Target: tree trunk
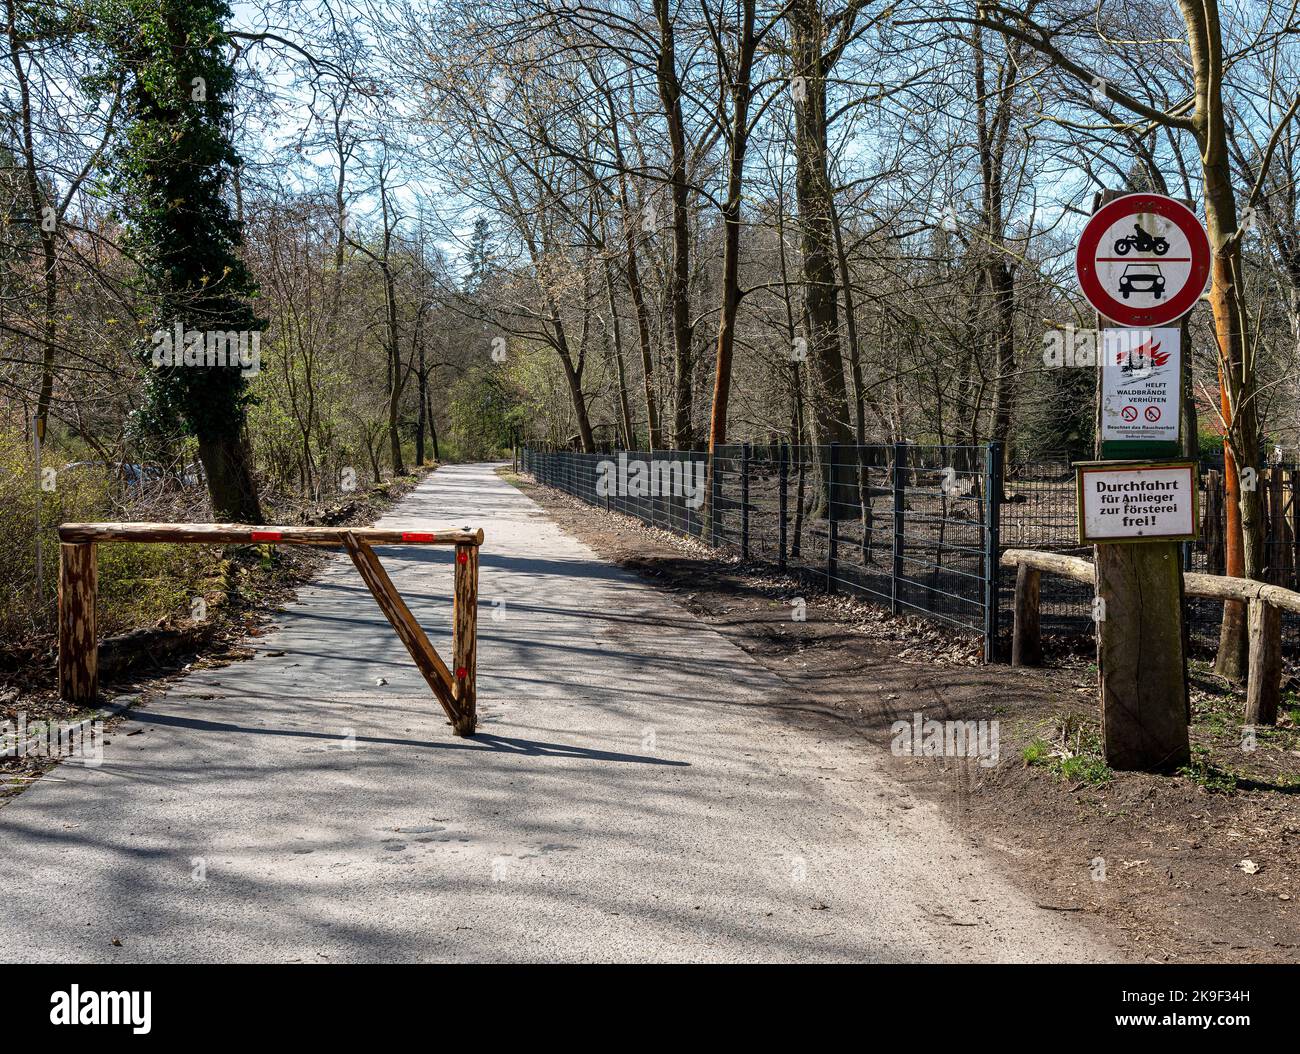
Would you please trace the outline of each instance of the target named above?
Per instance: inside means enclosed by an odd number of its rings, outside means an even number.
[[[213,436],[199,436],[199,456],[204,468],[213,509],[214,518],[217,522],[262,523],[262,514],[252,470],[252,454],[245,435],[221,433]]]
[[[826,91],[822,47],[826,32],[817,0],[794,0],[787,15],[794,78],[804,99],[796,104],[796,198],[798,202],[803,286],[808,347],[816,389],[813,400],[813,419],[818,444],[852,443],[844,369],[838,329],[838,285],[832,208],[833,204],[827,158]]]
[[[723,209],[724,232],[722,285],[713,397],[710,419],[709,454],[726,443],[727,421],[737,314],[741,299],[739,276],[742,201],[745,158],[748,142],[750,84],[754,47],[755,0],[743,0],[737,69],[731,88],[732,115],[729,145],[727,196]],[[713,492],[710,486],[705,494]]]
[[[1014,348],[1015,272],[1006,251],[1005,210],[1003,184],[1007,136],[1010,126],[1016,74],[1009,72],[999,79],[993,94],[994,108],[990,110],[982,30],[976,28],[973,42],[975,81],[974,85],[978,120],[977,128],[982,188],[982,224],[986,237],[984,270],[992,304],[992,341],[996,371],[991,438],[1006,445],[1010,439],[1013,419],[1015,368]]]
[[[580,440],[583,452],[590,453],[595,452],[595,444],[586,397],[581,380],[581,369],[575,365],[570,351],[565,329],[555,305],[551,304],[552,317],[550,321],[555,340],[554,344],[563,368],[579,430]]]
[[[1225,425],[1226,575],[1259,579],[1263,569],[1263,525],[1255,477],[1259,470],[1258,419],[1254,363],[1247,348],[1238,220],[1232,184],[1222,97],[1223,49],[1216,0],[1180,0],[1187,28],[1196,92],[1194,127],[1202,155],[1207,230],[1213,254],[1210,297],[1218,346],[1221,411]],[[1248,647],[1245,604],[1226,602],[1215,672],[1239,684],[1247,675]]]
[[[672,203],[673,257],[667,290],[668,305],[671,314],[675,357],[673,446],[678,449],[691,449],[693,444],[693,356],[692,352],[693,330],[690,320],[689,280],[690,274],[689,190],[687,182],[687,152],[685,127],[681,104],[681,87],[675,62],[674,14],[667,0],[653,0],[660,29],[660,47],[657,63],[657,86],[668,129],[671,153],[669,175]]]
[[[19,92],[24,178],[34,227],[41,244],[43,293],[41,373],[36,408],[36,432],[38,441],[44,444],[52,396],[54,369],[55,322],[58,302],[54,216],[43,213],[43,199],[37,171],[29,83],[20,55],[24,47],[19,38],[14,1],[6,0],[6,11],[10,58]]]
[[[616,378],[618,392],[620,419],[626,449],[635,448],[636,436],[630,408],[622,344],[621,327],[618,317],[614,283],[609,263],[605,265],[606,288],[611,321]]]
[[[607,93],[610,109],[610,126],[616,161],[619,171],[619,190],[620,204],[623,214],[623,229],[625,244],[625,278],[635,315],[643,375],[649,446],[652,451],[664,448],[654,386],[654,368],[649,317],[640,278],[637,241],[639,225],[631,214],[631,204],[619,130],[619,120],[611,97]]]
[[[427,393],[427,376],[425,364],[425,351],[422,341],[418,349],[418,370],[417,377],[419,405],[416,438],[416,459],[417,465],[423,465],[425,461],[425,448]]]

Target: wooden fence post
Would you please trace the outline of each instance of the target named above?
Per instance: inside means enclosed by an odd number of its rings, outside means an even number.
[[[1286,537],[1286,522],[1284,512],[1283,470],[1275,465],[1269,471],[1268,506],[1268,532],[1266,542],[1266,580],[1279,585],[1285,585]]]
[[[1224,520],[1222,475],[1216,470],[1208,470],[1205,477],[1205,499],[1203,513],[1203,524],[1201,532],[1206,559],[1206,572],[1212,574],[1223,574],[1225,563]]]
[[[1041,571],[1022,563],[1017,566],[1014,605],[1012,666],[1041,666],[1042,654],[1040,623],[1040,587]]]
[[[453,669],[458,718],[453,724],[454,733],[461,736],[473,735],[477,723],[476,706],[476,673],[477,597],[479,557],[477,545],[456,545],[455,581],[453,615]]]
[[[1280,695],[1281,669],[1281,610],[1257,596],[1249,601],[1248,616],[1249,638],[1249,665],[1245,720],[1246,725],[1275,725]]]
[[[97,566],[96,543],[60,543],[60,579],[58,601],[59,641],[58,664],[59,695],[67,702],[78,705],[87,705],[93,702],[98,691],[96,599],[97,593]]]

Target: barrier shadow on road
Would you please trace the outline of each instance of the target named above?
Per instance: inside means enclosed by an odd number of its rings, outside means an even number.
[[[478,733],[472,739],[437,741],[365,736],[351,737],[354,743],[448,750],[485,751],[535,757],[550,757],[688,768],[690,763],[657,757],[638,755],[483,733]],[[143,724],[188,729],[202,732],[233,733],[306,739],[337,743],[341,740],[338,734],[298,729],[264,728],[134,710],[130,714],[132,720]]]

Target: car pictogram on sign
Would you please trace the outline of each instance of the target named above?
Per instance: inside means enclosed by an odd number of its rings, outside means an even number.
[[[1164,296],[1165,280],[1157,264],[1134,263],[1126,266],[1118,284],[1118,290],[1126,301],[1134,291],[1148,291],[1157,300]]]

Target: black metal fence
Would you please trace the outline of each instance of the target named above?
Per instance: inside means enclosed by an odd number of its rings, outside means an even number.
[[[892,611],[921,613],[984,635],[989,658],[998,628],[997,554],[1001,451],[998,443],[985,446],[853,445],[805,446],[745,444],[718,448],[711,462],[704,451],[626,451],[590,454],[525,446],[520,457],[523,471],[590,504],[631,515],[644,522],[810,577],[831,591],[842,590],[887,604]]]
[[[1009,635],[1014,574],[998,569],[998,553],[1009,548],[1043,549],[1091,557],[1091,548],[1078,546],[1074,470],[1068,457],[1004,464],[1000,445],[969,446],[875,445],[792,446],[776,443],[720,447],[711,466],[705,451],[626,451],[589,454],[527,446],[520,451],[520,467],[539,481],[595,505],[807,577],[821,585],[878,601],[894,612],[916,612],[983,635],[986,658],[993,659]],[[1266,581],[1300,590],[1300,467],[1280,464],[1258,473],[1266,531]],[[1185,569],[1223,574],[1224,515],[1221,476],[1212,466],[1201,472],[1201,538],[1182,548]],[[1042,629],[1082,635],[1092,633],[1092,588],[1049,574],[1041,582]],[[1207,642],[1215,640],[1223,609],[1218,601],[1190,600],[1187,612],[1191,633]],[[1286,615],[1283,629],[1288,639],[1300,639],[1300,618]]]

